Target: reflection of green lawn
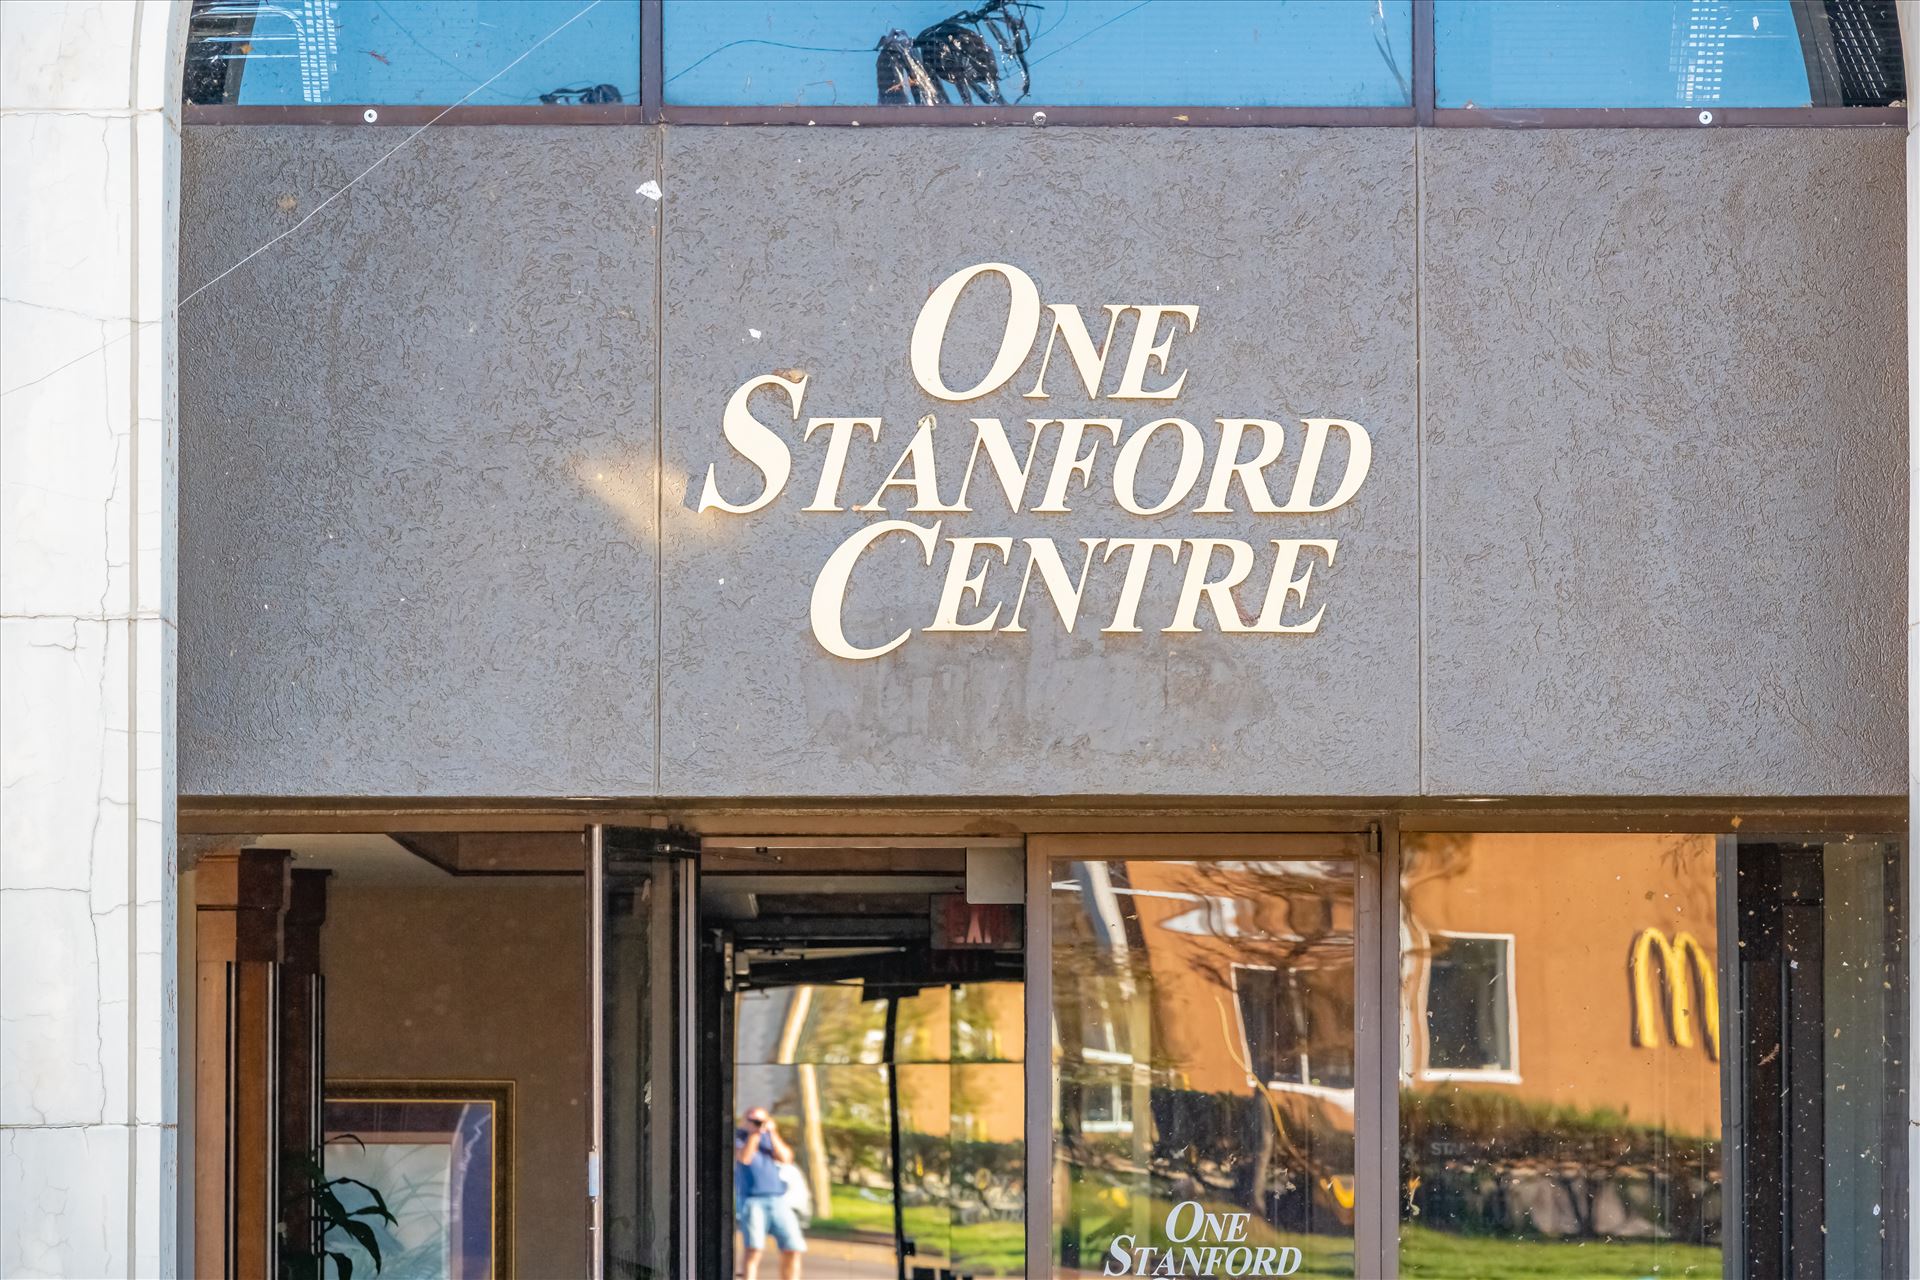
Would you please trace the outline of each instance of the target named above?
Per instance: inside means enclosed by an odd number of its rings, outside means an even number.
[[[952,1258],[971,1274],[983,1276],[1017,1276],[1024,1272],[1024,1222],[1020,1220],[993,1221],[951,1226],[947,1206],[935,1204],[909,1205],[902,1214],[906,1236],[920,1242],[924,1252]],[[864,1194],[861,1188],[835,1183],[830,1215],[815,1215],[810,1230],[823,1235],[869,1233],[891,1238],[893,1230],[892,1202],[885,1194]]]
[[[816,1213],[810,1229],[822,1234],[877,1233],[891,1238],[893,1230],[892,1202],[888,1196],[845,1184],[834,1184],[832,1188],[831,1214]],[[944,1242],[949,1232],[947,1209],[943,1205],[920,1204],[907,1206],[903,1215],[907,1236]]]
[[[1400,1231],[1400,1272],[1411,1280],[1640,1280],[1656,1277],[1718,1277],[1721,1272],[1721,1252],[1716,1248],[1646,1241],[1566,1241],[1457,1235],[1409,1225]],[[1108,1244],[1117,1233],[1135,1233],[1134,1222],[1163,1223],[1174,1203],[1154,1196],[1141,1206],[1130,1196],[1121,1204],[1112,1190],[1083,1182],[1075,1188],[1076,1219],[1082,1231],[1081,1267],[1084,1274],[1099,1274]],[[1299,1280],[1337,1280],[1354,1275],[1354,1242],[1351,1236],[1297,1234],[1275,1230],[1255,1221],[1248,1232],[1248,1243],[1298,1247],[1304,1257]],[[1209,1211],[1236,1212],[1236,1206],[1207,1200]],[[1158,1231],[1137,1240],[1144,1244],[1158,1239]]]
[[[1715,1277],[1721,1273],[1721,1252],[1716,1248],[1644,1241],[1566,1241],[1457,1235],[1416,1226],[1403,1226],[1400,1233],[1400,1271],[1411,1280],[1643,1280],[1650,1277]],[[907,1236],[923,1241],[930,1254],[951,1242],[952,1257],[973,1275],[1014,1276],[1024,1273],[1024,1222],[996,1221],[951,1227],[944,1205],[909,1205],[904,1214]],[[1254,1223],[1250,1243],[1298,1246],[1305,1259],[1298,1280],[1343,1280],[1354,1275],[1352,1237],[1278,1232]],[[822,1235],[871,1234],[892,1237],[892,1206],[885,1194],[864,1194],[858,1187],[835,1185],[831,1214],[814,1218],[811,1230]],[[1123,1213],[1097,1188],[1082,1184],[1076,1197],[1084,1243],[1082,1270],[1097,1275],[1114,1232],[1132,1232],[1132,1205]],[[1144,1208],[1144,1221],[1163,1223],[1172,1203],[1156,1197]],[[1232,1211],[1232,1205],[1209,1204],[1215,1211]]]
[[[1645,1241],[1565,1241],[1456,1235],[1415,1226],[1401,1227],[1400,1269],[1403,1276],[1423,1280],[1640,1280],[1645,1277],[1716,1277],[1721,1274],[1722,1258],[1718,1248]]]

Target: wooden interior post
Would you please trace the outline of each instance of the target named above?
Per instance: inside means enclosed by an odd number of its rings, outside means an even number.
[[[195,1276],[211,1278],[273,1277],[277,1272],[279,1034],[278,987],[291,854],[283,850],[241,849],[204,854],[197,867],[195,1178]]]

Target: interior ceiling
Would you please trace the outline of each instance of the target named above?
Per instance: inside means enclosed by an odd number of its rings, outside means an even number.
[[[506,877],[539,881],[579,878],[585,871],[585,843],[581,833],[474,833],[419,835],[402,832],[389,834],[263,834],[248,840],[249,847],[291,849],[296,867],[333,871],[335,885],[431,886],[445,888],[457,885],[501,885]]]
[[[384,834],[263,834],[249,842],[250,847],[292,850],[295,868],[332,870],[336,886],[365,885],[411,885],[449,887],[461,880],[413,854]]]

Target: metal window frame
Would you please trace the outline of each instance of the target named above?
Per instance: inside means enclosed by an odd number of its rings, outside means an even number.
[[[1742,1153],[1745,1143],[1742,1101],[1747,1085],[1743,1047],[1746,1037],[1742,1001],[1740,997],[1738,839],[1736,833],[1723,833],[1715,838],[1718,991],[1720,1027],[1721,1158],[1722,1280],[1739,1280],[1745,1269],[1745,1192]]]
[[[1900,917],[1900,930],[1889,943],[1890,958],[1906,981],[1896,989],[1891,1020],[1911,1033],[1913,982],[1920,977],[1920,949],[1914,946],[1916,910],[1920,905],[1911,859],[1911,830],[1869,819],[1856,822],[1722,833],[1716,840],[1717,909],[1719,914],[1721,1037],[1723,1278],[1737,1280],[1745,1275],[1747,1207],[1742,1156],[1746,1143],[1742,1104],[1750,1087],[1741,1050],[1747,1036],[1739,955],[1739,878],[1742,846],[1822,846],[1851,841],[1887,846],[1890,871],[1898,880],[1888,885],[1889,900]],[[1883,1129],[1888,1157],[1881,1170],[1887,1208],[1887,1275],[1913,1274],[1911,1253],[1915,1220],[1920,1218],[1920,1184],[1912,1177],[1920,1146],[1920,1127],[1911,1122],[1912,1095],[1920,1070],[1909,1065],[1907,1114],[1897,1114],[1891,1105]],[[1912,1041],[1888,1052],[1913,1057]]]
[[[675,879],[673,951],[679,968],[676,1001],[679,1024],[673,1061],[675,1122],[682,1140],[674,1159],[678,1193],[673,1200],[675,1248],[682,1274],[691,1276],[698,1233],[697,1104],[694,1086],[697,1065],[695,956],[698,892],[698,858],[689,858]],[[605,1005],[606,985],[605,956],[606,832],[619,823],[595,822],[588,826],[588,892],[590,1035],[587,1192],[589,1201],[588,1280],[605,1280],[607,1243],[605,1223],[607,1079]]]
[[[675,105],[663,101],[663,0],[640,0],[640,102],[616,104],[535,106],[462,106],[347,104],[273,106],[183,103],[184,125],[316,125],[368,127],[441,125],[478,126],[632,125],[877,127],[1398,128],[1410,127],[1536,129],[1907,128],[1907,107],[1662,108],[1437,108],[1436,103],[1433,0],[1412,0],[1412,102],[1405,106],[1357,107],[1271,106],[921,106]]]

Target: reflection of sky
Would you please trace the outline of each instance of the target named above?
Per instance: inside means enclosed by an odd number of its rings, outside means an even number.
[[[1023,11],[1031,31],[1032,105],[1404,105],[1411,68],[1411,0],[1048,0]],[[449,105],[527,54],[470,102],[495,105],[536,104],[542,92],[612,83],[628,103],[639,99],[638,3],[630,0],[218,0],[211,13],[253,13],[253,33],[233,51],[246,60],[239,101],[245,104],[356,103]],[[1439,106],[1803,107],[1811,95],[1790,0],[1436,0],[1436,80]],[[830,5],[743,0],[668,0],[665,9],[665,99],[677,104],[871,104],[876,100],[875,45],[892,28],[915,34],[969,7],[957,0],[838,0]],[[1017,65],[1001,56],[1003,86],[1010,101],[1019,91]]]
[[[1400,78],[1411,75],[1411,0],[1080,0],[1047,0],[1024,11],[1031,33],[1032,105],[1405,105],[1409,98]],[[770,4],[763,0],[667,1],[664,19],[665,100],[671,104],[708,105],[747,104],[863,105],[876,102],[875,45],[892,28],[914,34],[975,5],[949,0],[846,0],[829,4]],[[1001,58],[1002,88],[1010,102],[1019,94],[1018,63]],[[991,46],[994,33],[980,29]]]
[[[639,97],[638,6],[631,0],[604,0],[590,8],[586,0],[289,0],[265,5],[245,2],[216,4],[215,11],[250,11],[256,14],[238,100],[243,104],[355,103],[444,105],[456,102],[525,53],[526,58],[467,101],[490,105],[537,105],[540,93],[605,83],[614,85],[628,103]],[[543,44],[538,43],[577,14],[581,15]]]
[[[1436,92],[1439,107],[1680,107],[1697,106],[1796,107],[1810,104],[1809,82],[1790,0],[1435,0]]]

